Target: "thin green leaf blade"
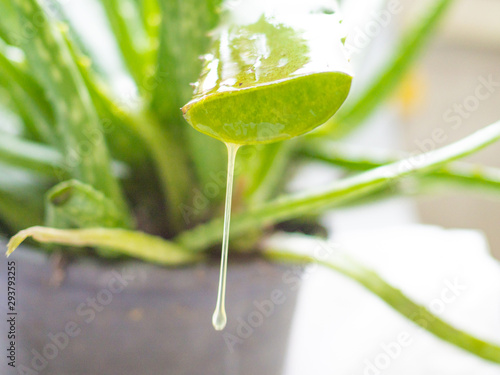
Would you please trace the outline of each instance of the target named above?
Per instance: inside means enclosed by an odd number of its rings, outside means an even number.
[[[325,162],[354,171],[365,171],[388,164],[396,162],[400,157],[409,157],[406,153],[366,149],[364,146],[362,150],[355,147],[334,141],[316,140],[309,140],[303,144],[299,152],[304,156]],[[424,187],[428,182],[443,184],[449,187],[457,187],[466,188],[473,191],[483,192],[484,191],[492,193],[498,196],[500,192],[500,169],[471,163],[457,162],[453,162],[440,169],[428,174],[423,181]]]
[[[400,314],[414,323],[439,338],[476,356],[495,363],[500,363],[500,345],[488,342],[458,329],[431,313],[428,309],[414,302],[401,291],[392,286],[374,272],[363,265],[350,256],[336,249],[334,253],[325,260],[299,252],[290,250],[278,249],[272,246],[264,248],[264,255],[273,260],[304,264],[311,263],[316,263],[341,274],[355,281],[382,300]],[[328,248],[328,244],[320,240],[315,240],[314,245],[321,243],[324,248]]]
[[[241,178],[244,188],[243,195],[247,204],[251,206],[256,204],[260,204],[275,196],[284,179],[295,148],[298,143],[293,140],[262,145],[248,146],[245,148],[245,152],[240,152],[245,160],[243,161],[245,173]]]
[[[376,191],[389,186],[399,179],[408,175],[423,176],[448,163],[471,154],[499,140],[500,136],[500,121],[488,126],[459,141],[423,155],[419,158],[413,157],[374,169],[336,182],[317,191],[301,193],[282,197],[233,217],[231,225],[232,235],[238,236],[251,229],[260,228],[285,220],[306,215],[316,214],[332,207],[364,197]],[[219,218],[208,223],[201,225],[183,233],[177,237],[177,241],[185,247],[194,250],[199,250],[219,242],[222,234],[222,222]]]
[[[20,168],[47,176],[52,177],[62,177],[66,174],[63,170],[64,164],[64,160],[62,154],[53,148],[36,142],[27,141],[17,137],[5,134],[1,134],[0,139],[0,162],[13,167]]]
[[[140,11],[137,3],[132,0],[101,0],[109,22],[122,55],[124,62],[140,90],[142,90],[149,72],[153,69],[153,61],[151,60],[150,41],[147,37],[146,31],[140,15]]]
[[[29,237],[40,243],[49,243],[70,246],[83,247],[92,246],[105,248],[116,253],[126,255],[143,260],[163,265],[174,266],[195,262],[200,259],[200,255],[194,254],[186,251],[177,245],[159,237],[150,235],[140,232],[121,229],[101,228],[78,229],[70,230],[59,229],[36,226],[21,231],[11,238],[7,246],[8,249],[5,255],[9,256],[23,241]]]
[[[8,56],[14,53],[18,55],[22,53],[16,48],[2,45],[0,40],[0,86],[4,87],[9,91],[9,95],[13,102],[26,127],[27,133],[33,140],[42,141],[53,145],[57,145],[57,137],[54,124],[55,120],[51,105],[48,101],[43,90],[33,77],[28,73],[26,67],[19,63],[12,60]]]

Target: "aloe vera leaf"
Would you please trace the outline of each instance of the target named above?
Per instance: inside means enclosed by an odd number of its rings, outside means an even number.
[[[148,41],[137,3],[131,0],[102,0],[100,1],[104,8],[109,22],[122,55],[126,66],[140,89],[142,89],[143,81],[146,75],[147,58],[149,42]]]
[[[158,57],[158,52],[160,41],[159,34],[160,36],[160,26],[162,21],[159,0],[142,0],[138,2],[138,7],[140,8],[141,18],[147,41],[148,48],[145,53],[145,75],[144,82],[142,83],[144,95],[149,99],[151,98],[152,94],[149,87],[146,82],[151,82],[154,78],[156,72]]]
[[[145,111],[138,120],[141,121],[141,135],[147,144],[156,165],[158,175],[164,191],[163,191],[167,206],[167,214],[169,218],[169,226],[177,231],[184,227],[182,216],[181,208],[184,203],[188,201],[192,192],[191,190],[193,178],[191,170],[188,163],[181,155],[182,146],[172,134],[168,132],[164,132],[157,119]]]
[[[211,29],[216,26],[219,16],[221,0],[186,0],[182,1],[160,1],[160,6],[162,21],[159,32],[160,40],[156,73],[150,84],[152,91],[151,109],[158,117],[165,133],[169,133],[169,138],[177,140],[177,144],[184,146],[179,149],[169,149],[170,158],[178,160],[178,164],[182,163],[184,167],[194,169],[195,175],[199,182],[198,187],[202,188],[211,182],[212,176],[224,170],[225,148],[218,145],[187,126],[180,110],[181,106],[191,99],[193,90],[190,84],[196,81],[202,66],[200,56],[206,52],[210,41],[208,34]],[[190,206],[192,203],[189,196],[186,196],[182,205]]]
[[[49,227],[53,227],[61,229],[86,228],[104,227],[107,228],[123,228],[127,229],[133,226],[128,217],[124,217],[123,212],[118,209],[114,203],[101,192],[94,189],[90,186],[82,183],[76,180],[69,180],[56,185],[47,192],[45,202],[45,225]],[[96,250],[101,256],[112,257],[120,255],[114,252],[107,249],[98,247]]]
[[[90,44],[92,40],[85,36],[85,30],[81,30],[81,25],[76,22],[76,15],[72,7],[71,2],[66,3],[56,0],[48,0],[50,5],[51,12],[64,38],[74,60],[80,69],[81,66],[88,67],[97,78],[103,86],[107,83],[109,76],[109,68],[106,67],[98,48]],[[92,27],[106,28],[107,24],[106,15],[104,10],[98,1],[90,7],[95,8],[88,13],[94,16],[94,12],[98,12],[98,23]],[[119,58],[121,58],[118,45],[115,48]],[[123,69],[128,73],[126,66],[123,64]],[[122,66],[118,63],[120,72],[121,73]],[[104,25],[99,21],[104,19]],[[105,34],[108,30],[104,30]],[[109,30],[111,34],[113,30]]]
[[[69,37],[65,39],[74,58],[78,62],[78,66],[96,108],[101,118],[106,122],[107,134],[110,139],[110,149],[117,157],[130,163],[140,169],[142,164],[149,161],[143,159],[148,153],[153,161],[159,177],[168,217],[172,229],[179,230],[182,226],[181,212],[179,208],[189,197],[189,189],[193,184],[187,161],[182,158],[182,145],[160,126],[157,119],[147,111],[141,110],[137,111],[130,109],[123,108],[110,97],[88,66],[88,61],[83,57],[79,53]]]
[[[0,0],[0,13],[2,16],[0,20],[0,38],[7,43],[14,46],[19,42],[20,25],[16,22],[17,16],[15,8],[10,0]]]
[[[243,194],[248,205],[259,204],[268,200],[275,195],[277,189],[282,182],[292,155],[293,151],[297,144],[293,139],[287,142],[278,142],[270,144],[251,146],[246,147],[253,147],[249,153],[250,154],[245,165],[245,173],[241,178],[245,183],[246,186]]]
[[[160,43],[157,57],[158,61],[155,76],[148,84],[152,92],[151,108],[153,113],[157,116],[162,127],[162,131],[172,145],[162,153],[168,153],[167,158],[175,161],[179,168],[188,171],[194,166],[195,170],[203,185],[209,181],[202,178],[219,171],[218,166],[208,164],[215,152],[223,156],[222,148],[211,148],[211,142],[202,143],[197,132],[189,132],[185,125],[180,108],[192,96],[192,89],[189,84],[195,81],[201,68],[201,63],[199,56],[205,52],[209,41],[208,32],[217,23],[220,0],[187,0],[183,1],[159,1],[162,20],[159,30]],[[189,198],[191,191],[184,189],[185,194],[181,204],[189,204]],[[175,205],[178,212],[180,205]]]
[[[186,133],[187,143],[189,147],[191,157],[194,164],[196,176],[199,182],[200,187],[204,187],[212,183],[217,180],[217,176],[225,172],[227,168],[227,150],[224,144],[217,140],[208,137],[190,128]],[[220,196],[212,198],[214,201],[218,201],[224,195],[222,190]]]
[[[57,137],[55,133],[54,119],[54,115],[50,104],[45,97],[43,90],[33,78],[20,65],[6,57],[11,47],[3,46],[0,49],[0,84],[8,90],[11,98],[14,102],[19,113],[34,140],[39,140],[53,145],[57,145]]]
[[[0,186],[0,220],[5,223],[8,229],[15,232],[24,228],[42,223],[43,219],[43,208],[41,204],[21,198],[11,192],[3,191]]]
[[[118,209],[114,203],[101,192],[96,190],[90,186],[75,180],[70,180],[58,184],[52,188],[47,192],[45,202],[46,222],[47,226],[56,226],[65,225],[61,228],[88,228],[92,227],[129,228],[131,224],[127,217],[124,217],[122,211]]]
[[[147,162],[145,156],[147,152],[144,142],[137,142],[141,140],[139,127],[135,122],[131,108],[128,112],[125,108],[121,108],[114,100],[109,89],[92,68],[92,60],[81,52],[79,47],[69,33],[69,30],[63,30],[63,35],[67,45],[89,92],[97,112],[105,130],[107,140],[111,154],[120,160],[136,165]]]
[[[152,45],[159,45],[159,27],[161,23],[161,14],[159,2],[158,0],[141,0],[137,2],[140,9],[142,20],[144,27]]]
[[[315,140],[305,143],[300,151],[301,155],[330,163],[347,169],[359,171],[364,171],[397,161],[402,155],[408,157],[405,153],[395,152],[384,152],[381,156],[381,152],[365,149],[359,150],[347,145],[332,141],[323,141]],[[479,189],[496,194],[500,193],[500,169],[470,163],[458,162],[453,162],[427,175],[422,182],[425,184],[432,181],[466,188]]]
[[[87,90],[64,41],[60,31],[55,28],[48,19],[38,2],[34,0],[15,0],[21,24],[30,26],[34,32],[21,40],[21,46],[25,53],[33,74],[47,92],[48,99],[54,105],[57,121],[57,128],[62,142],[61,147],[68,161],[73,160],[71,171],[72,176],[101,190],[125,212],[128,210],[120,189],[117,179],[112,174],[110,161],[102,130]]]
[[[186,163],[179,160],[174,156],[180,154],[178,142],[170,136],[169,132],[164,132],[155,117],[145,111],[137,113],[126,111],[114,102],[104,91],[95,77],[85,63],[80,63],[79,67],[95,106],[101,117],[107,121],[108,136],[113,139],[110,145],[111,151],[115,150],[117,156],[140,167],[138,163],[145,162],[143,159],[146,154],[150,155],[153,161],[159,177],[168,217],[172,228],[179,230],[182,226],[181,212],[179,208],[186,200],[189,195],[189,188],[192,184],[191,177]],[[68,44],[74,56],[79,62],[83,59],[77,57],[78,51],[68,38]],[[139,154],[131,159],[131,155],[126,154]]]
[[[338,251],[326,261],[317,259],[311,256],[280,249],[268,248],[264,250],[264,255],[272,260],[303,264],[315,263],[339,273],[353,280],[378,297],[400,314],[425,330],[437,337],[476,356],[495,363],[500,363],[500,346],[475,337],[454,327],[433,314],[424,307],[414,302],[399,290],[389,284],[373,271],[367,268],[348,255]]]
[[[24,169],[52,177],[60,177],[64,176],[64,162],[62,154],[56,150],[48,146],[38,143],[27,141],[20,138],[1,133],[0,138],[0,162],[10,166]]]
[[[30,237],[38,242],[80,247],[86,247],[88,246],[105,248],[112,251],[146,261],[169,266],[176,266],[191,263],[198,261],[202,258],[200,254],[194,254],[186,251],[177,245],[160,237],[155,236],[140,232],[113,228],[99,228],[79,229],[67,230],[36,226],[21,231],[11,238],[7,246],[8,248],[6,255],[9,256],[26,238]]]
[[[314,8],[290,4],[284,1],[272,2],[272,9],[265,4],[259,9],[250,9],[247,1],[236,6],[218,29],[214,30],[214,42],[209,54],[205,55],[205,65],[197,84],[193,99],[182,108],[187,121],[197,130],[227,143],[242,144],[267,143],[291,138],[305,133],[326,122],[340,107],[349,93],[352,76],[342,45],[342,32],[339,15],[335,14],[325,14],[316,3]]]
[[[0,163],[0,217],[11,231],[15,231],[24,228],[29,225],[37,225],[43,222],[43,195],[52,181],[41,175],[35,175],[11,166]]]
[[[215,94],[200,101],[190,103],[184,108],[186,119],[194,127],[201,132],[227,143],[242,144],[254,144],[275,142],[292,138],[310,131],[327,121],[331,117],[344,101],[350,88],[351,77],[341,73],[317,73],[310,76],[302,76],[274,84],[260,86],[254,89],[240,90],[234,93],[226,92]],[[318,97],[317,92],[323,93]]]
[[[413,157],[390,164],[335,182],[316,191],[300,193],[281,197],[233,217],[231,225],[231,234],[237,236],[251,229],[260,228],[285,220],[306,215],[315,214],[325,210],[366,196],[376,191],[389,186],[402,177],[413,175],[417,177],[430,173],[448,163],[471,154],[499,140],[500,136],[500,121],[488,126],[459,141],[423,155],[417,163]],[[222,220],[218,218],[182,233],[176,239],[182,246],[195,251],[200,251],[211,245],[219,243],[222,233]]]
[[[51,179],[66,179],[70,176],[62,153],[51,147],[40,143],[30,141],[11,135],[0,133],[0,164],[4,164],[11,167],[19,168],[42,175]],[[112,165],[114,173],[118,178],[128,173],[127,166],[119,161],[113,161]]]
[[[10,44],[13,41],[9,38],[9,34],[7,26],[4,23],[0,22],[0,40],[2,40]]]
[[[186,0],[182,1],[160,1],[162,20],[160,28],[160,43],[158,55],[158,66],[155,79],[156,85],[152,105],[156,113],[158,113],[161,119],[177,123],[170,126],[182,124],[181,115],[179,108],[192,97],[192,90],[190,83],[195,82],[201,69],[200,55],[206,52],[209,42],[208,32],[214,27],[218,18],[218,7],[222,1],[219,0]]]
[[[186,166],[174,157],[172,150],[177,150],[179,146],[174,139],[170,138],[168,133],[163,131],[155,118],[146,112],[139,112],[127,111],[114,102],[101,86],[97,78],[89,68],[83,57],[78,57],[78,53],[70,38],[65,38],[77,64],[91,96],[94,104],[101,118],[106,121],[107,134],[110,139],[110,150],[119,158],[131,163],[137,167],[146,162],[144,158],[147,153],[151,156],[159,176],[168,217],[172,228],[181,229],[180,211],[178,208],[187,198],[191,184],[191,178]]]
[[[340,138],[347,135],[361,125],[375,110],[394,90],[425,44],[454,0],[439,0],[431,3],[423,16],[403,36],[398,47],[393,56],[386,64],[378,75],[356,99],[348,103],[319,131],[318,135],[329,133],[333,138]]]

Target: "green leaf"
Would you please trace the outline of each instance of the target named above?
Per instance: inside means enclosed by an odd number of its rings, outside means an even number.
[[[163,192],[167,208],[167,215],[169,219],[169,225],[176,231],[183,227],[181,212],[181,206],[189,199],[191,192],[190,187],[193,186],[193,179],[191,173],[191,169],[182,155],[181,150],[182,145],[170,132],[166,132],[152,115],[144,112],[138,119],[140,122],[140,129],[141,137],[147,145],[155,163],[159,178],[163,188]]]
[[[17,21],[17,17],[16,10],[14,6],[10,0],[0,0],[0,13],[2,16],[0,20],[0,38],[7,43],[14,46],[18,44],[21,33],[21,25]]]
[[[312,244],[318,246],[319,242],[324,249],[330,249],[332,253],[327,260],[319,259],[312,256],[286,250],[271,248],[264,249],[264,255],[274,260],[296,263],[316,263],[341,274],[353,280],[380,298],[397,312],[437,337],[471,353],[479,357],[495,363],[500,363],[500,346],[477,338],[452,326],[431,313],[424,307],[414,302],[397,289],[390,285],[373,271],[365,267],[343,252],[336,249],[329,248],[327,243],[319,240]],[[293,238],[297,236],[289,236]]]
[[[76,42],[71,37],[69,31],[63,30],[63,36],[87,88],[102,124],[108,145],[111,153],[114,157],[136,166],[141,165],[147,162],[146,154],[148,151],[144,143],[137,140],[142,140],[141,133],[141,127],[137,122],[136,115],[132,113],[134,111],[120,107],[110,93],[110,89],[100,78],[92,68],[92,60],[83,54]]]
[[[90,186],[82,183],[76,180],[71,180],[60,183],[48,191],[46,195],[45,206],[45,226],[63,229],[104,227],[111,228],[123,228],[127,229],[133,226],[129,218],[123,215],[123,212],[118,209],[114,203],[101,192],[94,189]],[[106,257],[120,255],[115,252],[100,248],[96,248],[99,254]]]
[[[28,226],[41,224],[43,221],[43,195],[51,181],[43,176],[34,174],[0,163],[0,218],[10,230],[14,231],[19,230]]]
[[[329,134],[335,138],[340,138],[348,134],[361,125],[375,110],[394,90],[425,44],[453,1],[454,0],[438,0],[431,3],[425,13],[419,21],[405,33],[400,42],[399,46],[391,58],[381,70],[378,75],[361,94],[358,98],[351,103],[346,103],[346,106],[340,110],[338,114],[327,123],[317,134]]]
[[[159,2],[158,0],[139,0],[138,4],[140,8],[143,24],[147,34],[150,39],[150,43],[154,45],[159,44],[159,27],[161,23],[161,14]]]
[[[473,153],[499,140],[500,136],[500,122],[496,122],[459,141],[423,155],[419,158],[413,157],[374,169],[333,183],[316,191],[300,193],[282,197],[233,217],[231,224],[231,234],[237,236],[249,230],[274,224],[292,218],[319,213],[329,208],[364,197],[390,185],[401,178],[410,175],[420,176],[429,173],[452,161]],[[222,237],[222,222],[219,218],[208,223],[201,225],[183,233],[177,237],[177,241],[183,246],[190,249],[199,251],[211,245],[218,243]]]
[[[101,192],[96,190],[90,186],[82,183],[76,180],[70,180],[58,184],[48,191],[46,197],[46,225],[61,228],[71,228],[112,227],[129,228],[131,224],[128,217],[124,217],[123,212],[118,209],[114,203]]]
[[[0,187],[0,220],[5,223],[9,230],[13,231],[17,231],[24,228],[42,223],[43,219],[43,208],[41,204],[41,199],[37,202],[20,197],[7,191],[3,191]]]
[[[165,240],[160,237],[150,235],[140,232],[119,229],[99,228],[67,230],[36,226],[21,231],[8,242],[6,255],[9,256],[26,238],[30,237],[41,243],[48,243],[71,246],[82,247],[92,246],[101,247],[120,254],[126,255],[143,260],[163,265],[176,266],[195,262],[201,259],[200,255],[190,253],[173,243]]]
[[[201,69],[200,55],[206,52],[209,42],[208,32],[214,27],[218,18],[218,8],[221,2],[220,0],[189,0],[177,1],[161,0],[160,5],[162,20],[160,31],[160,44],[158,56],[158,66],[155,78],[154,96],[152,106],[161,118],[177,125],[182,124],[181,115],[179,108],[187,102],[192,96],[192,90],[190,83],[195,82]]]
[[[71,164],[71,175],[89,184],[102,191],[120,207],[126,213],[127,207],[122,195],[118,182],[112,173],[110,161],[102,130],[88,92],[59,30],[54,27],[36,0],[15,0],[15,4],[19,14],[21,24],[31,28],[33,32],[23,37],[20,44],[25,53],[32,72],[45,90],[50,101],[55,109],[58,133],[61,137],[61,147],[67,161]]]
[[[163,130],[155,117],[146,111],[138,112],[122,108],[112,99],[96,76],[90,69],[85,57],[81,56],[72,40],[65,34],[67,43],[73,57],[78,63],[78,67],[95,106],[107,129],[106,135],[109,140],[111,152],[120,159],[131,163],[134,168],[143,168],[144,163],[150,162],[145,158],[148,153],[153,161],[159,177],[168,218],[172,228],[176,231],[182,227],[181,211],[177,208],[187,199],[192,181],[187,165],[176,157],[179,153],[180,145],[173,139],[169,133]]]
[[[310,131],[328,120],[338,109],[346,98],[350,89],[351,77],[344,73],[316,73],[249,89],[221,92],[203,96],[185,106],[183,110],[187,121],[197,130],[227,143],[242,144],[252,144],[274,142],[295,137]]]
[[[55,120],[51,105],[46,99],[44,91],[40,86],[21,64],[15,62],[7,57],[10,54],[22,55],[22,52],[16,48],[7,46],[3,46],[0,41],[0,85],[6,88],[9,92],[10,97],[15,104],[17,111],[24,122],[30,136],[35,140],[57,145],[57,137],[54,124]]]
[[[349,93],[352,78],[341,41],[342,35],[337,14],[327,15],[314,9],[295,9],[293,5],[283,3],[283,8],[277,8],[275,13],[269,15],[264,8],[250,11],[244,5],[236,6],[213,33],[214,39],[210,53],[206,55],[204,68],[197,83],[193,99],[182,108],[187,121],[197,130],[227,143],[242,144],[267,143],[291,138],[305,133],[326,122],[340,107]]]
[[[212,176],[224,170],[225,154],[225,147],[218,145],[187,126],[180,109],[191,98],[193,90],[190,84],[196,81],[201,69],[202,63],[199,57],[206,52],[209,44],[209,31],[216,26],[219,16],[220,5],[223,0],[185,0],[181,1],[159,1],[162,20],[159,31],[160,39],[157,68],[154,77],[150,80],[149,85],[153,94],[151,105],[152,112],[159,118],[162,130],[171,145],[162,151],[169,160],[175,160],[175,164],[187,175],[186,171],[194,168],[195,175],[191,176],[191,188],[182,189],[181,201],[175,204],[175,209],[180,213],[180,207],[192,205],[191,196],[196,183],[193,179],[197,178],[201,187],[211,182]]]
[[[300,152],[304,156],[327,162],[348,169],[358,171],[364,171],[394,162],[403,155],[409,157],[405,153],[395,152],[385,152],[381,153],[380,150],[370,150],[365,147],[361,150],[354,147],[333,141],[315,140],[308,140],[308,142],[304,142]],[[444,184],[449,187],[461,187],[470,189],[490,192],[496,194],[500,193],[500,169],[487,167],[481,165],[459,162],[452,162],[440,169],[428,174],[423,180],[424,186],[428,183],[439,183]]]
[[[189,153],[194,165],[196,175],[199,187],[202,189],[218,180],[220,175],[224,176],[227,168],[227,149],[224,144],[217,140],[206,136],[187,126],[188,130],[186,136],[189,149]],[[222,188],[218,195],[211,198],[211,202],[216,203],[221,201],[224,196],[224,191]],[[207,210],[210,211],[210,207],[207,206]]]
[[[245,173],[240,177],[245,187],[243,194],[248,205],[260,204],[275,196],[278,189],[283,181],[288,168],[294,149],[298,143],[293,140],[261,145],[247,146],[239,152],[239,159],[245,158],[243,162]]]
[[[48,146],[39,143],[27,141],[20,138],[1,133],[0,140],[0,162],[10,166],[24,169],[47,176],[60,178],[66,176],[64,169],[64,160],[62,154],[56,150]]]
[[[111,27],[127,68],[136,82],[138,87],[142,90],[145,83],[144,81],[147,76],[148,68],[151,73],[154,68],[151,52],[150,40],[147,36],[137,3],[132,0],[101,0]]]

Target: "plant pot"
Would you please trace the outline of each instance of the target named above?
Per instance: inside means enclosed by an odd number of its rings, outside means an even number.
[[[23,369],[29,374],[78,375],[101,374],[105,375],[214,374],[280,374],[287,345],[288,333],[295,305],[297,284],[292,282],[290,269],[255,258],[230,260],[226,304],[228,324],[224,331],[216,332],[210,324],[216,298],[219,264],[214,262],[184,268],[168,269],[133,261],[123,262],[110,262],[88,258],[79,258],[65,266],[65,277],[59,286],[51,286],[49,281],[55,269],[46,254],[31,251],[25,247],[17,250],[9,260],[16,261],[17,319],[17,370]],[[4,295],[6,290],[6,277],[2,277],[0,287]]]

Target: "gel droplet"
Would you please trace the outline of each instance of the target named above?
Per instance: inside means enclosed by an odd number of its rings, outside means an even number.
[[[224,308],[224,306],[222,306],[222,310],[219,310],[219,308],[216,308],[212,317],[212,322],[213,326],[216,331],[220,331],[224,329],[226,325],[227,321],[227,317]]]

